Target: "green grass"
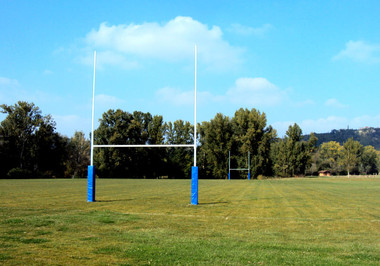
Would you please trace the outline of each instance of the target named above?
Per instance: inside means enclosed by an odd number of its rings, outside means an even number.
[[[0,264],[40,264],[103,265],[107,264],[126,265],[145,264],[168,265],[178,264],[207,265],[229,264],[238,265],[254,264],[275,265],[283,264],[300,265],[380,265],[380,178],[318,178],[302,179],[255,180],[199,180],[199,206],[190,205],[190,180],[97,180],[96,203],[86,203],[86,180],[0,180]]]

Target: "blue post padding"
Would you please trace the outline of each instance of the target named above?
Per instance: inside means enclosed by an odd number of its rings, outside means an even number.
[[[230,172],[228,175],[228,180],[230,180]]]
[[[87,191],[87,201],[90,202],[94,202],[95,200],[95,167],[93,166],[88,166],[88,174]]]
[[[248,171],[248,180],[250,180],[250,173]]]
[[[199,167],[193,166],[191,170],[191,204],[194,205],[198,205],[198,168]]]

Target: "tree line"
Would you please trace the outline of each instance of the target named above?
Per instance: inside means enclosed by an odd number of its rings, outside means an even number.
[[[267,124],[266,114],[257,110],[240,108],[232,118],[219,113],[212,119],[197,125],[197,162],[200,178],[213,178],[222,179],[227,177],[228,173],[229,154],[231,154],[231,168],[247,168],[247,153],[250,153],[250,172],[252,177],[257,178],[274,176],[283,177],[317,175],[319,170],[327,170],[336,175],[347,174],[371,174],[378,173],[380,165],[380,153],[371,146],[363,146],[357,141],[349,139],[342,145],[332,140],[316,147],[318,139],[312,133],[308,140],[304,140],[301,128],[296,124],[289,126],[284,138],[278,138],[276,130]],[[50,115],[43,116],[41,110],[32,103],[20,101],[13,106],[1,105],[1,112],[7,115],[0,125],[0,159],[2,163],[0,170],[0,178],[19,178],[86,177],[90,153],[90,142],[83,132],[77,132],[70,139],[56,132],[55,123]],[[193,148],[106,148],[94,148],[94,161],[97,176],[105,178],[188,178],[193,164]],[[136,111],[132,113],[119,110],[109,110],[102,115],[99,126],[94,132],[94,143],[100,144],[194,144],[194,126],[186,121],[165,122],[162,116]],[[247,178],[246,173],[234,171],[231,178]]]

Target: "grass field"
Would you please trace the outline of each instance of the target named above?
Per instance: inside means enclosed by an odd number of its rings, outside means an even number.
[[[227,264],[240,265],[253,264],[276,265],[281,264],[316,265],[346,265],[351,264],[380,265],[380,178],[311,178],[307,179],[255,180],[199,180],[199,206],[190,205],[190,180],[97,180],[96,203],[86,203],[86,180],[0,180],[0,264],[66,264],[77,265],[90,264],[94,265],[115,264],[157,264],[161,265],[186,264]]]

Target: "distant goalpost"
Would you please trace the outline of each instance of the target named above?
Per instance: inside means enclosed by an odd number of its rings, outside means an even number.
[[[248,151],[247,168],[231,168],[231,161],[230,157],[231,157],[230,151],[229,151],[228,168],[229,166],[228,175],[228,180],[230,180],[231,176],[231,171],[246,171],[248,172],[247,176],[249,181],[250,179],[250,152]]]
[[[194,151],[193,160],[193,165],[191,169],[191,205],[198,205],[198,168],[196,164],[197,137],[197,126],[196,122],[197,116],[197,48],[196,44],[194,49],[195,57],[195,74],[194,97],[194,144],[132,144],[128,145],[124,144],[106,145],[100,145],[94,144],[94,121],[95,99],[95,83],[96,61],[96,51],[94,51],[93,90],[92,105],[92,117],[91,140],[91,144],[90,165],[88,166],[87,187],[87,202],[95,202],[95,168],[93,160],[94,148],[165,148],[169,147],[172,148],[179,147],[177,148],[186,147],[192,147]]]

